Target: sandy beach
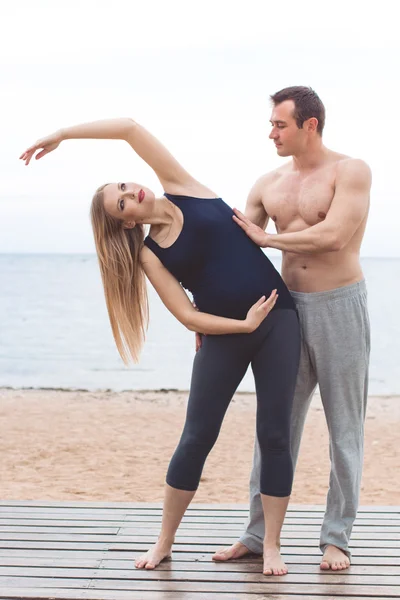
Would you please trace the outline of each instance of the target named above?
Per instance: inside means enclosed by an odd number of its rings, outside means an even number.
[[[1,462],[0,471],[2,486],[1,499],[26,500],[141,501],[156,502],[162,500],[164,479],[168,463],[179,437],[184,420],[187,392],[96,392],[0,389]],[[196,502],[248,502],[248,481],[252,460],[255,424],[255,398],[253,394],[238,393],[229,408],[218,442],[207,460]],[[400,397],[370,397],[366,423],[365,458],[361,497],[361,504],[400,504],[397,476],[400,464],[398,437],[400,417]],[[326,425],[320,399],[317,395],[309,412],[291,500],[296,503],[324,503],[328,486],[329,463]]]

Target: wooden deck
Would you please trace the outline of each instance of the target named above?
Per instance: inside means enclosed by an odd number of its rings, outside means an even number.
[[[318,539],[323,510],[320,506],[291,506],[285,523],[283,535],[283,552],[291,572],[285,577],[266,577],[262,575],[260,558],[255,557],[229,563],[213,563],[210,556],[219,547],[235,541],[242,530],[247,511],[244,505],[194,505],[188,510],[177,536],[173,560],[164,563],[155,571],[135,570],[132,560],[155,540],[159,530],[161,511],[160,505],[146,504],[55,502],[4,502],[0,503],[0,598],[136,600],[259,600],[266,598],[277,600],[331,599],[350,600],[400,598],[400,507],[365,507],[360,509],[352,535],[353,564],[349,571],[341,573],[320,573]]]

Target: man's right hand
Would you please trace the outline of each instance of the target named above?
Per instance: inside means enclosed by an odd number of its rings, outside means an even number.
[[[204,335],[197,332],[196,331],[195,338],[195,349],[196,353],[199,351],[202,346],[202,335]]]
[[[195,335],[195,352],[197,353],[200,349],[202,346],[202,334],[198,332],[196,332]],[[192,303],[193,307],[197,310],[199,310],[194,301]]]

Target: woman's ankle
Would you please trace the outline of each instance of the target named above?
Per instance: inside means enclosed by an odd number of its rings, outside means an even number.
[[[170,535],[163,533],[159,535],[157,542],[163,545],[164,546],[172,546],[175,540],[175,536],[174,535]]]

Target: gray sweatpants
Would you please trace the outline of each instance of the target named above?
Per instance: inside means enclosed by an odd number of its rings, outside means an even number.
[[[370,347],[370,330],[367,306],[367,292],[364,280],[358,283],[325,292],[311,293],[291,292],[296,304],[300,319],[302,343],[300,362],[291,420],[291,449],[294,466],[296,465],[305,420],[315,388],[318,383],[329,432],[329,447],[331,467],[327,505],[320,536],[320,547],[323,552],[328,543],[339,547],[349,555],[348,545],[358,507],[363,458],[364,425],[368,388],[368,371]],[[250,481],[250,512],[245,532],[240,540],[253,552],[262,553],[264,530],[264,521],[259,489],[260,473],[260,453],[256,435],[253,468]]]

